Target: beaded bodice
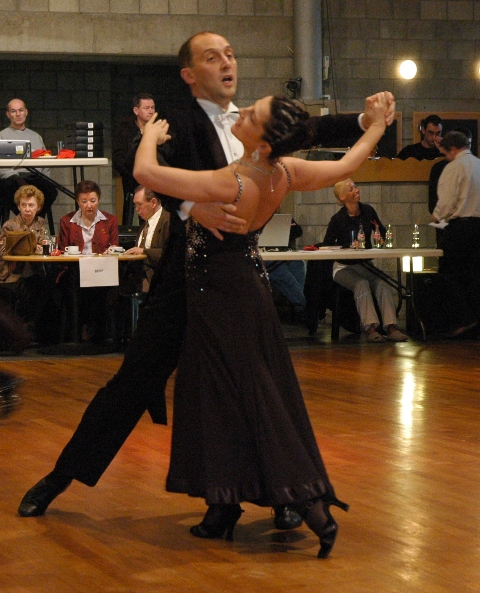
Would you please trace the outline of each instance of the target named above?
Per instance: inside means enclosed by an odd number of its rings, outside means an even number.
[[[190,218],[187,222],[187,238],[186,271],[187,283],[192,284],[201,291],[208,286],[208,268],[211,258],[218,254],[236,254],[256,268],[261,277],[268,286],[268,276],[258,249],[258,240],[261,230],[259,230],[242,235],[234,233],[223,233],[224,241],[217,240],[212,233]]]

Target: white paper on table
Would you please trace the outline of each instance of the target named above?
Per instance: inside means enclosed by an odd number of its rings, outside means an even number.
[[[79,259],[80,287],[119,286],[118,262],[118,258],[110,256],[106,257],[97,257],[93,256]]]
[[[450,224],[443,219],[437,223],[433,222],[429,223],[429,226],[431,226],[438,229],[443,229]]]

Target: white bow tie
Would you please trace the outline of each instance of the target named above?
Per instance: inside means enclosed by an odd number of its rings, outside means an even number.
[[[232,125],[237,121],[238,117],[238,112],[228,112],[226,113],[225,113],[214,116],[214,121],[219,124],[223,125],[227,124]]]

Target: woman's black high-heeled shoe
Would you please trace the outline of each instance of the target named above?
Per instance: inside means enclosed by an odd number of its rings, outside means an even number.
[[[320,549],[318,553],[318,558],[327,558],[333,548],[338,531],[338,525],[331,514],[330,510],[330,506],[336,506],[347,512],[350,506],[334,498],[326,498],[320,497],[306,502],[306,503],[297,506],[297,511],[304,520],[307,525],[320,539]]]
[[[228,505],[220,504],[210,505],[201,523],[190,528],[190,533],[196,537],[209,539],[222,538],[226,534],[225,539],[228,541],[233,541],[233,533],[235,526],[243,511],[239,504]]]

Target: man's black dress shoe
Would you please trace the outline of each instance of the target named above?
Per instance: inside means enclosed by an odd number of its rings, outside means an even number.
[[[43,515],[50,504],[56,497],[68,488],[73,479],[66,477],[62,479],[52,478],[52,474],[48,474],[26,493],[22,500],[18,509],[19,515],[25,517],[31,517]]]
[[[302,522],[302,519],[299,514],[288,506],[277,506],[273,508],[275,514],[274,523],[275,527],[280,530],[287,530],[296,528],[301,526]]]

